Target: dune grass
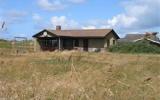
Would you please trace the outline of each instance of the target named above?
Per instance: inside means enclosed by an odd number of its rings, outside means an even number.
[[[124,53],[139,54],[137,53],[141,54],[139,53],[144,54],[149,54],[147,53],[152,54],[160,54],[160,47],[150,43],[149,42],[144,40],[144,41],[135,42],[131,43],[120,43],[111,47],[110,49],[109,47],[109,51],[112,52]]]
[[[9,53],[5,53],[2,55],[0,55],[0,98],[8,100],[160,100],[160,55],[149,55],[141,54],[137,55],[125,54],[101,53],[90,53],[72,52],[63,52],[57,52],[33,53],[21,55],[14,55]]]

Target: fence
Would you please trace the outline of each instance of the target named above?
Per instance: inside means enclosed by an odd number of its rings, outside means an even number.
[[[33,52],[34,50],[34,42],[31,40],[27,40],[27,38],[23,37],[15,37],[14,40],[10,41],[3,40],[3,42],[1,39],[0,44],[0,46],[1,52],[10,51],[10,53],[15,53],[19,54],[20,53],[24,53]]]
[[[17,53],[21,53],[32,52],[34,51],[34,44],[32,40],[27,40],[27,38],[25,37],[15,37],[14,41],[12,41],[11,45],[12,43],[12,49],[14,49]]]

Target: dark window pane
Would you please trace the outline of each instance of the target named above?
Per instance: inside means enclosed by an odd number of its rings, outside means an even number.
[[[115,40],[113,40],[113,45],[115,45]]]
[[[79,40],[75,40],[75,47],[79,47]]]

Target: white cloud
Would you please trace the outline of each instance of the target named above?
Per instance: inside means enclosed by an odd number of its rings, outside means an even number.
[[[160,13],[157,12],[158,9],[160,9],[160,0],[132,0],[128,2],[125,2],[124,6],[125,10],[125,13],[123,13],[113,17],[113,18],[108,20],[106,26],[115,27],[113,28],[122,29],[134,30],[137,29],[146,29],[151,28],[160,27]]]
[[[108,23],[108,27],[112,28],[110,27],[116,27],[120,26],[124,28],[128,28],[132,27],[132,26],[133,23],[137,22],[137,21],[136,17],[129,16],[123,15],[125,14],[122,14],[118,15],[114,17],[110,20],[108,20],[107,25]]]
[[[130,1],[123,3],[124,8],[125,12],[112,17],[111,19],[101,19],[97,20],[97,19],[89,21],[88,22],[86,25],[86,27],[81,27],[84,28],[88,28],[93,27],[101,29],[104,28],[110,28],[114,29],[120,33],[123,33],[119,35],[124,35],[126,33],[134,31],[140,32],[151,31],[159,31],[160,27],[160,13],[158,11],[160,8],[160,0],[130,0]]]
[[[23,11],[13,10],[8,11],[2,12],[1,17],[2,15],[2,20],[9,24],[18,23],[24,21],[25,21],[26,15],[27,17],[27,12]]]
[[[83,3],[87,0],[67,0],[73,3]]]
[[[34,28],[37,30],[45,29],[46,28],[50,28],[50,26],[51,26],[49,21],[44,20],[43,16],[40,15],[36,13],[35,12],[32,16],[32,19],[34,24]]]
[[[105,25],[107,24],[107,20],[103,19],[96,19],[92,20],[86,21],[87,22],[82,24],[84,24],[82,27],[82,29],[96,29],[96,28],[100,29],[109,28]]]
[[[59,0],[38,0],[38,5],[43,9],[48,11],[52,11],[61,10],[65,8],[67,6],[65,4],[61,4],[63,3]]]
[[[71,5],[71,3],[74,4],[84,3],[86,0],[37,0],[38,4],[40,7],[41,8],[47,11],[54,11],[63,10],[67,7]]]
[[[38,22],[42,20],[42,17],[38,14],[34,13],[32,17],[34,21]]]
[[[96,29],[96,26],[82,26],[82,29]]]
[[[58,16],[60,17],[56,16],[53,16],[51,19],[51,23],[53,27],[54,25],[54,27],[58,25],[61,25],[63,29],[71,29],[78,28],[79,27],[79,23],[72,19],[69,19],[65,16]]]
[[[160,27],[160,13],[158,13],[158,9],[160,9],[160,0],[131,0],[127,2],[126,2],[123,4],[125,12],[123,13],[118,14],[110,19],[99,19],[86,21],[85,23],[81,23],[82,25],[78,24],[80,23],[72,19],[69,19],[65,16],[53,16],[51,19],[52,27],[54,27],[57,25],[62,25],[62,28],[68,29],[69,28],[78,28],[87,29],[91,29],[100,28],[98,29],[105,28],[112,28],[119,32],[124,33],[135,31],[139,31],[154,30],[154,31],[158,28],[156,27]]]
[[[10,38],[10,36],[13,36],[13,31],[11,31],[13,26],[15,26],[15,24],[19,24],[24,23],[27,21],[27,17],[28,13],[24,11],[12,10],[7,11],[9,10],[4,10],[0,12],[0,20],[1,20],[0,24],[1,26],[4,21],[5,23],[4,28],[2,29],[0,29],[0,33],[2,33],[2,35],[0,36]]]

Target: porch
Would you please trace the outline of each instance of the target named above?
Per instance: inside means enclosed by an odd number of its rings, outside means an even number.
[[[88,39],[75,38],[63,37],[40,37],[42,38],[38,38],[37,41],[39,45],[41,50],[44,51],[48,51],[63,50],[77,50],[88,51]]]

